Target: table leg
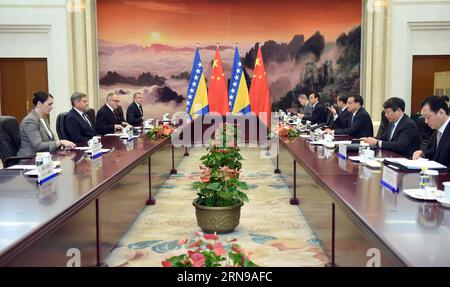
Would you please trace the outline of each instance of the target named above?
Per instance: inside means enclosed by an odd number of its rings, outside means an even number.
[[[155,205],[156,201],[156,200],[152,198],[152,181],[151,164],[151,157],[149,157],[148,162],[148,169],[149,187],[149,194],[148,198],[146,202],[146,205]]]
[[[297,190],[296,183],[296,162],[297,161],[293,160],[293,186],[294,184],[293,191],[293,196],[290,200],[290,204],[293,205],[299,205],[300,202],[299,201],[296,195],[296,188]]]
[[[170,174],[177,174],[177,170],[175,168],[174,153],[174,146],[172,145],[172,168],[170,172]]]
[[[281,170],[279,168],[279,155],[277,155],[276,160],[276,169],[274,171],[275,174],[281,174]]]
[[[184,156],[189,156],[188,148],[186,147],[185,146],[185,151]]]
[[[336,267],[335,260],[335,205],[336,204],[332,203],[332,236],[331,241],[332,239],[331,245],[332,243],[331,250],[331,262],[325,264],[325,267]]]

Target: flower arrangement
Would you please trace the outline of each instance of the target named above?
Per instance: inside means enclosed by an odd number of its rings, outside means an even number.
[[[238,179],[241,171],[242,165],[241,160],[243,159],[239,147],[229,144],[236,139],[236,127],[222,126],[216,134],[216,139],[208,149],[208,153],[201,157],[202,164],[200,168],[202,171],[202,175],[199,181],[194,182],[192,186],[197,192],[198,197],[195,201],[201,205],[211,207],[223,207],[232,206],[241,202],[248,202],[248,197],[242,190],[248,190],[248,184]],[[223,144],[219,147],[217,144]]]
[[[280,123],[274,128],[274,132],[280,136],[278,137],[285,138],[290,138],[288,139],[296,138],[300,136],[300,131],[298,130],[294,127]]]
[[[170,137],[174,130],[170,125],[163,125],[161,126],[156,126],[154,127],[146,133],[146,136],[153,140],[157,140],[165,138]]]
[[[254,267],[257,265],[249,259],[250,254],[238,244],[236,239],[227,240],[225,244],[219,242],[219,236],[215,234],[204,234],[200,232],[193,232],[199,239],[192,243],[187,239],[183,239],[178,242],[178,245],[186,248],[187,253],[176,256],[173,256],[161,262],[163,267],[233,267]]]

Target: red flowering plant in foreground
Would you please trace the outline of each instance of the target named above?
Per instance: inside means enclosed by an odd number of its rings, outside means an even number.
[[[199,205],[210,207],[226,207],[235,205],[241,202],[248,202],[248,197],[244,191],[249,189],[247,183],[239,180],[242,166],[241,160],[243,159],[240,153],[239,147],[226,145],[226,143],[230,143],[235,136],[235,132],[229,128],[225,127],[219,131],[220,136],[215,139],[223,145],[212,144],[208,149],[208,153],[200,158],[202,163],[200,167],[202,174],[199,181],[194,182],[192,186],[197,192],[198,197],[196,201]]]
[[[228,240],[224,243],[219,241],[219,236],[215,234],[204,234],[200,232],[196,232],[193,234],[199,237],[195,242],[189,244],[189,239],[181,239],[178,244],[186,249],[186,253],[181,255],[169,257],[161,263],[163,267],[243,267],[254,267],[257,265],[249,259],[250,254],[238,244],[236,239]]]
[[[154,127],[146,133],[146,136],[153,140],[159,140],[165,138],[170,137],[174,130],[170,125],[163,125],[161,126],[156,126]]]

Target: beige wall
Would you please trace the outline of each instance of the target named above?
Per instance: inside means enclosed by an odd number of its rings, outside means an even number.
[[[413,55],[450,55],[450,0],[364,0],[363,23],[362,84],[362,93],[365,97],[368,109],[376,125],[379,120],[382,104],[387,98],[395,96],[405,99],[407,113],[411,112],[412,59]]]
[[[86,92],[90,97],[90,105],[95,108],[97,101],[97,63],[95,11],[95,1],[86,0],[76,0],[72,1],[62,0],[0,0],[0,50],[0,58],[29,58],[38,57],[47,58],[48,70],[49,92],[55,96],[55,108],[51,115],[51,119],[56,119],[57,114],[70,109],[70,95],[75,91]],[[52,127],[55,131],[55,121],[51,121]]]

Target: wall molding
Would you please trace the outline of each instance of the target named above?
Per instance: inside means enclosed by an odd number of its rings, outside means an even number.
[[[51,25],[20,25],[22,24],[16,25],[4,25],[0,24],[0,33],[49,33],[51,29]]]

